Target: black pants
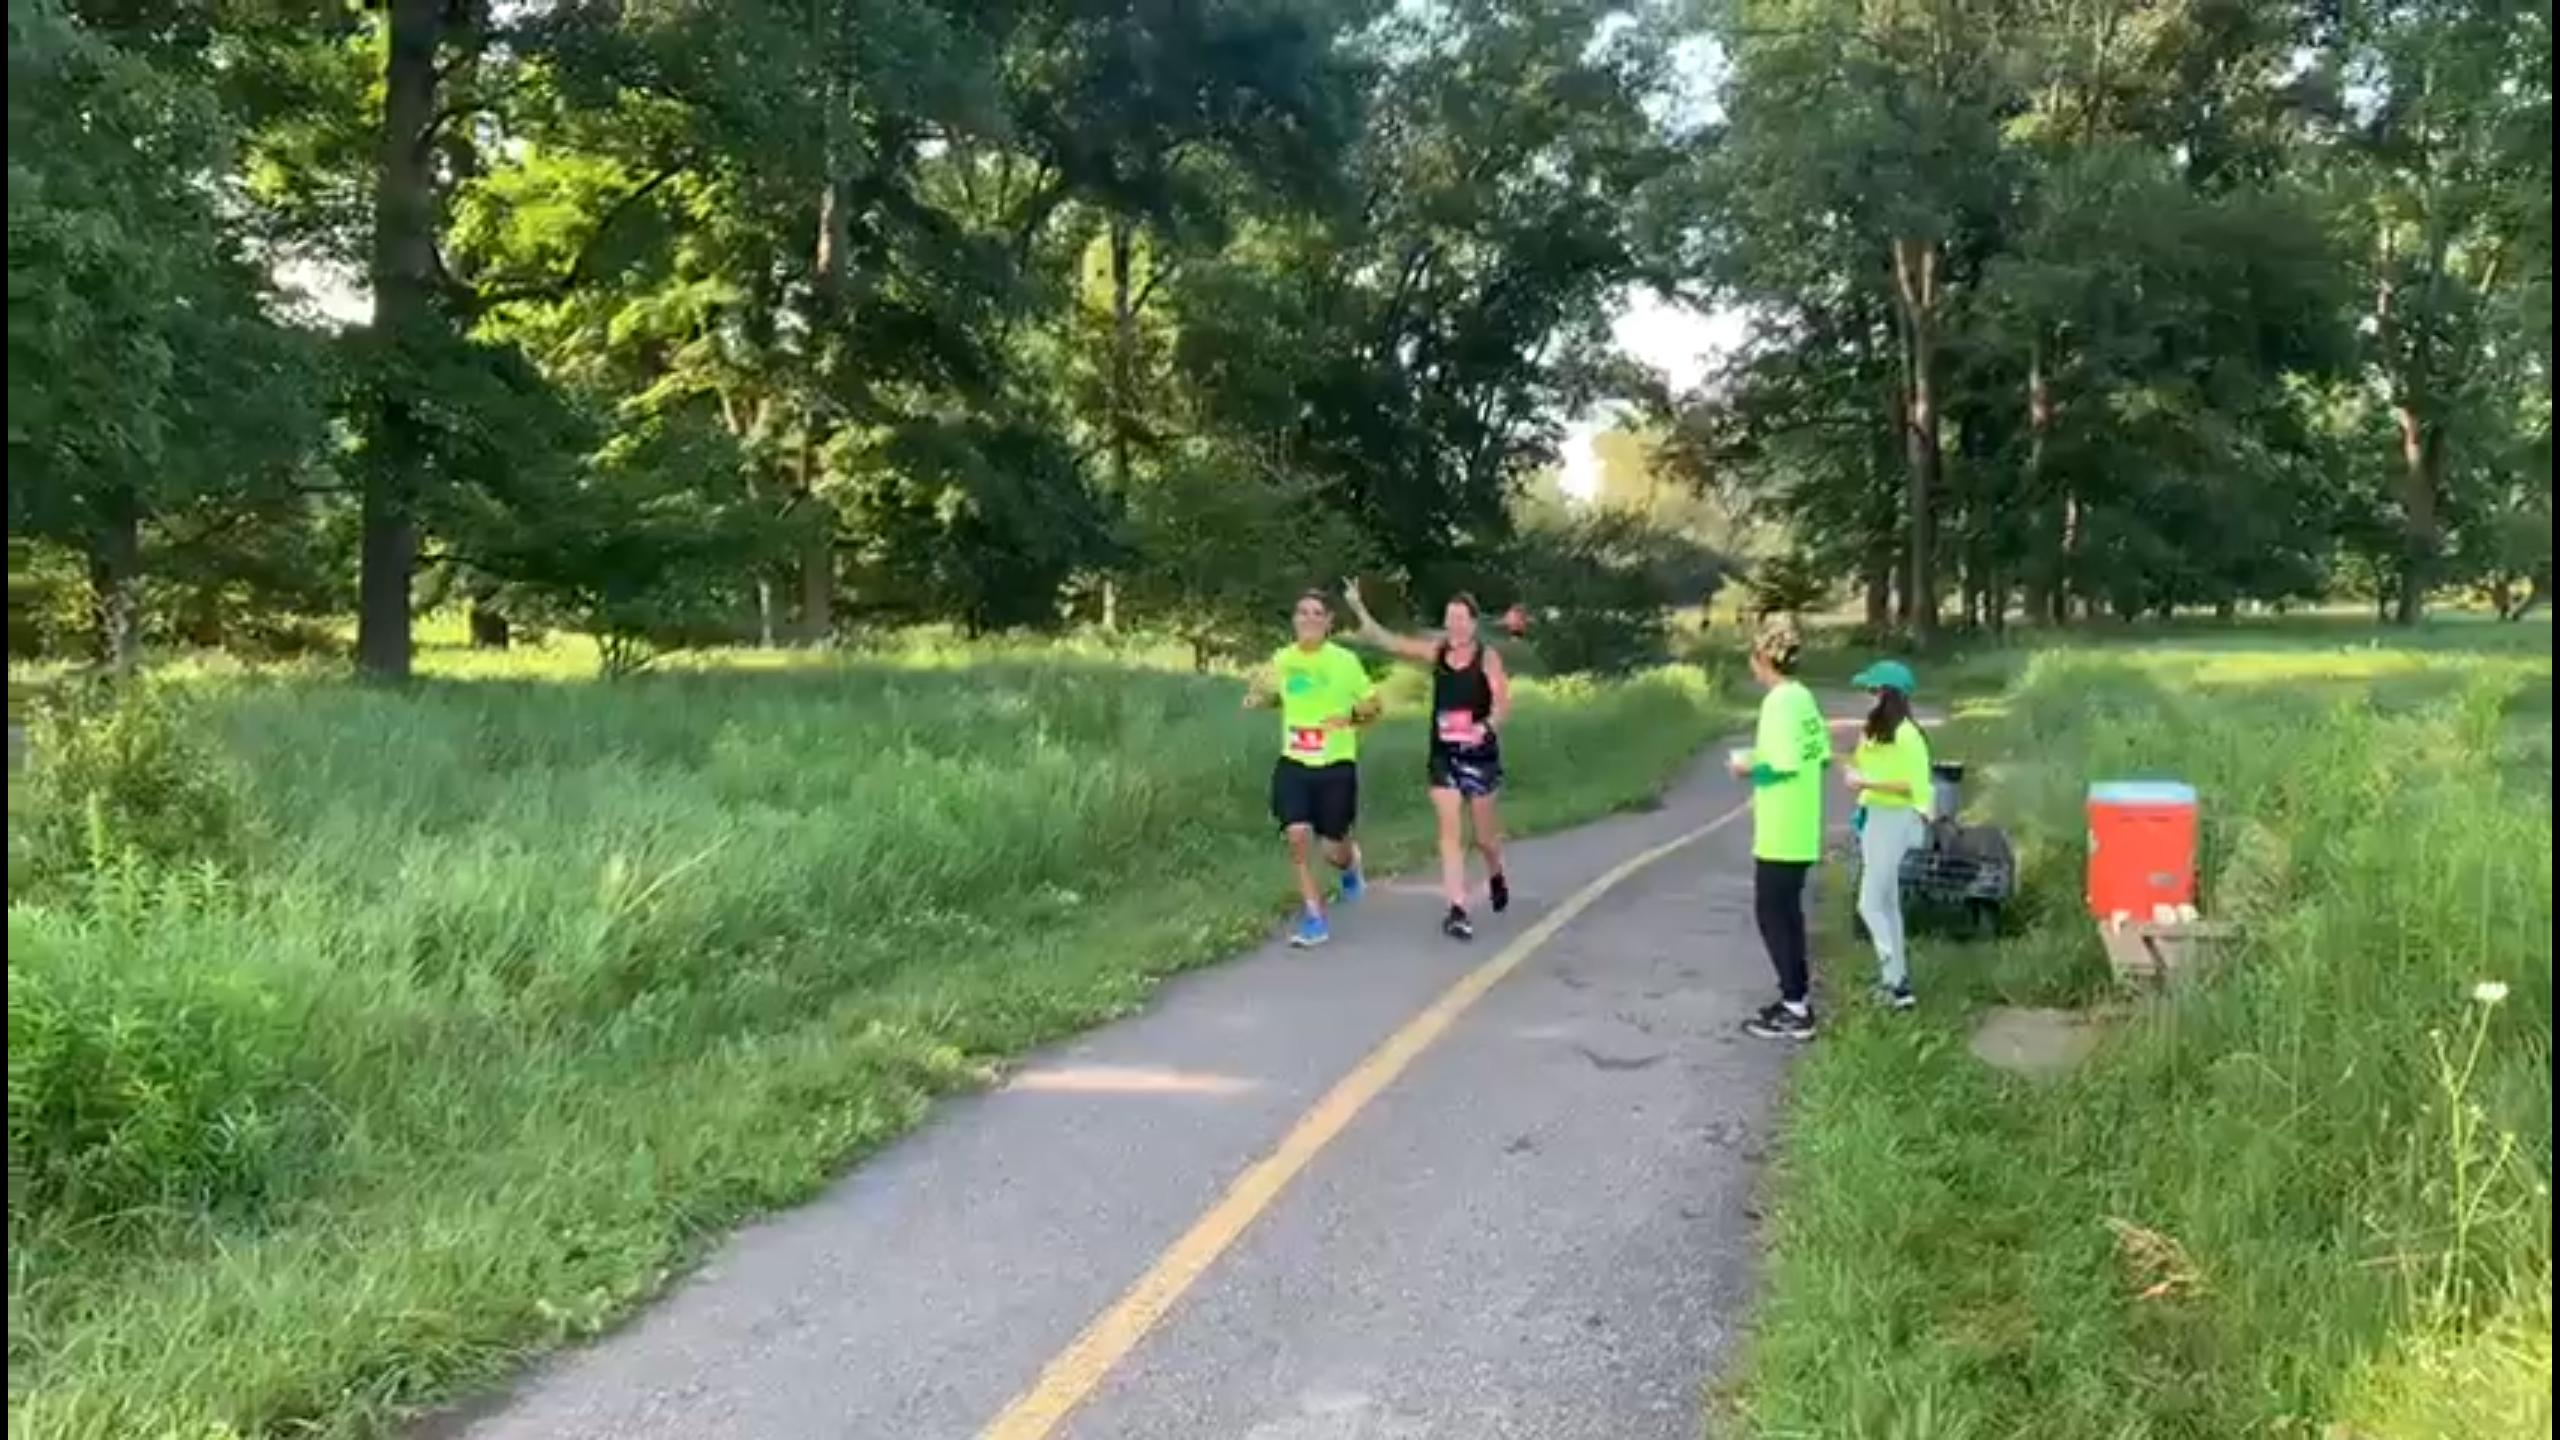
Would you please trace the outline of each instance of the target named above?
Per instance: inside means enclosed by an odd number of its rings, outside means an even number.
[[[1806,1002],[1809,992],[1809,944],[1804,896],[1812,863],[1764,860],[1755,860],[1755,910],[1758,927],[1778,976],[1782,1000],[1795,1003]]]

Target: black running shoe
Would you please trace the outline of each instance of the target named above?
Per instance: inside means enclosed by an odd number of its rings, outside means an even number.
[[[1780,1002],[1773,1002],[1744,1023],[1745,1032],[1759,1038],[1805,1040],[1813,1039],[1817,1028],[1815,1017],[1809,1008],[1799,1009]]]
[[[1505,912],[1510,902],[1510,891],[1506,876],[1499,871],[1490,876],[1489,885],[1491,908],[1497,914]]]
[[[1441,927],[1444,934],[1453,939],[1464,941],[1473,939],[1474,932],[1471,921],[1463,908],[1453,905],[1448,910]]]

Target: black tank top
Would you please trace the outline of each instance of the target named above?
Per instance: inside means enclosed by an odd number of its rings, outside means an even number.
[[[1447,738],[1443,717],[1457,712],[1469,716],[1478,728],[1488,720],[1493,708],[1492,686],[1484,664],[1485,649],[1480,641],[1475,645],[1472,662],[1463,668],[1451,665],[1449,643],[1440,644],[1434,658],[1431,736],[1434,745],[1457,743]]]

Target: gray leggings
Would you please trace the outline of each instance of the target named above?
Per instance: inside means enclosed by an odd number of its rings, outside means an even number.
[[[1861,864],[1859,911],[1878,954],[1883,986],[1896,989],[1908,984],[1907,938],[1899,890],[1899,872],[1904,855],[1925,843],[1926,823],[1914,808],[1869,808],[1860,836]]]

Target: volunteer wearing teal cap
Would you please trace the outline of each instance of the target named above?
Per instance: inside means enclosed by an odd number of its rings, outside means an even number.
[[[1866,667],[1851,683],[1875,696],[1847,777],[1859,807],[1856,817],[1862,864],[1859,909],[1880,959],[1880,997],[1893,1009],[1908,1009],[1917,1003],[1909,983],[1906,929],[1900,901],[1899,875],[1904,856],[1924,843],[1933,804],[1930,757],[1925,737],[1912,717],[1911,700],[1917,680],[1909,666],[1888,658]]]

